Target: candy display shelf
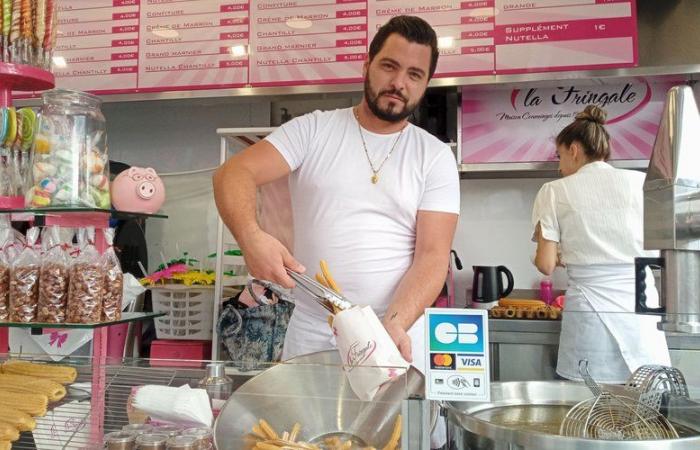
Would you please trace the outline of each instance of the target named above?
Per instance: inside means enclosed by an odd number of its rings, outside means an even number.
[[[10,106],[12,102],[12,91],[40,91],[50,89],[54,87],[54,76],[51,72],[35,67],[27,65],[7,63],[0,63],[0,106],[5,107]]]
[[[145,312],[126,312],[122,314],[121,319],[94,323],[56,323],[32,322],[28,323],[20,322],[0,322],[0,328],[5,327],[14,328],[40,328],[63,329],[92,329],[133,322],[146,320],[165,315],[165,313]]]
[[[83,216],[82,218],[90,216],[103,219],[107,216],[116,219],[160,218],[168,218],[166,214],[152,213],[154,214],[146,213],[103,209],[99,208],[81,207],[46,207],[44,208],[19,208],[1,209],[0,213],[9,213],[45,217],[60,217],[62,218]]]

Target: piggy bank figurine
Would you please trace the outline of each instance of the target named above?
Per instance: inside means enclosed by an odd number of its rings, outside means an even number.
[[[112,203],[115,209],[123,211],[147,213],[149,214],[156,213],[165,201],[165,188],[163,183],[155,171],[151,168],[132,167],[127,170],[120,173],[113,181],[111,187],[111,191]]]

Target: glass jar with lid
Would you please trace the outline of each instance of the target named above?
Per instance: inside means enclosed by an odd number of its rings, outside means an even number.
[[[154,427],[148,424],[136,423],[134,424],[128,424],[122,427],[122,431],[124,431],[136,434],[137,436],[143,434],[147,433],[151,433]]]
[[[184,436],[192,436],[197,438],[197,450],[213,450],[213,436],[211,428],[201,427],[196,427],[184,430],[181,435]]]
[[[42,94],[42,101],[32,153],[31,171],[26,181],[25,206],[32,208],[63,207],[87,207],[108,209],[110,206],[108,153],[107,148],[106,121],[100,109],[101,101],[98,97],[87,93],[63,89],[53,89]]]
[[[167,443],[169,436],[165,434],[150,433],[142,434],[136,438],[136,450],[167,450]]]
[[[183,435],[171,437],[167,442],[167,450],[199,450],[199,439],[195,436],[184,436]]]
[[[133,433],[122,431],[115,432],[109,433],[104,436],[104,450],[133,450],[135,445],[136,435]]]

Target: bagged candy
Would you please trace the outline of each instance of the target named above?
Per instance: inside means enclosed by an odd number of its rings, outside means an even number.
[[[109,228],[104,231],[108,248],[102,256],[102,265],[105,271],[104,286],[103,308],[102,319],[105,321],[112,321],[121,319],[121,315],[123,291],[123,282],[124,276],[118,259],[113,247],[114,229]]]
[[[9,299],[10,277],[10,264],[5,249],[7,245],[11,242],[11,229],[8,227],[0,228],[0,321],[7,321],[9,318]]]
[[[67,321],[71,323],[95,323],[100,322],[102,315],[102,303],[105,273],[100,256],[88,236],[88,230],[80,229],[78,235],[78,240],[80,247],[80,253],[71,267],[69,276],[70,280],[67,307]]]
[[[60,239],[58,226],[45,229],[43,242],[45,250],[40,270],[38,308],[37,318],[39,322],[56,323],[63,323],[66,318],[66,308],[69,283],[69,274],[70,260],[63,247]]]
[[[35,321],[37,314],[38,295],[40,264],[40,255],[33,249],[39,236],[39,228],[34,227],[27,230],[27,239],[25,247],[17,257],[13,259],[10,271],[10,293],[9,297],[10,305],[10,321],[17,322],[30,322]]]

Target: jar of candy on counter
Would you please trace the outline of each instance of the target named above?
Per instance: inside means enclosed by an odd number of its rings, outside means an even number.
[[[32,149],[32,158],[30,178],[25,195],[25,205],[30,208],[65,207],[88,207],[110,209],[109,170],[107,148],[106,121],[100,109],[101,101],[98,97],[83,92],[60,89],[46,91],[42,96],[43,102],[39,116],[36,135]]]

